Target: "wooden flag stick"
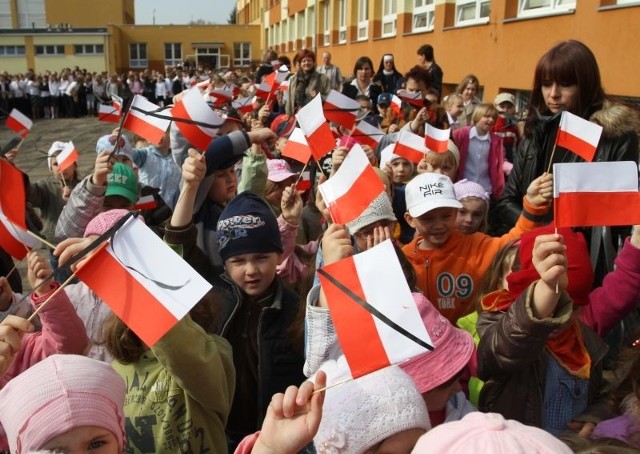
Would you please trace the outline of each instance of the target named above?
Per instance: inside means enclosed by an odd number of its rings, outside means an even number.
[[[556,144],[554,142],[554,144],[550,158],[547,170],[546,169],[546,173],[550,173],[551,168],[553,163],[553,159],[555,152],[556,148]]]
[[[309,163],[309,161],[306,162],[304,166],[299,175],[294,185],[294,188],[297,187],[297,186],[303,177],[305,170],[306,170]]]
[[[57,247],[48,241],[29,230],[26,230],[27,233],[31,236],[37,240],[41,242],[53,250]]]
[[[76,277],[75,271],[64,283],[37,308],[31,315],[27,320],[31,322],[40,311],[56,296]]]
[[[352,377],[348,377],[331,385],[327,386],[324,387],[313,391],[312,395],[319,393],[338,386],[346,383],[355,379]]]

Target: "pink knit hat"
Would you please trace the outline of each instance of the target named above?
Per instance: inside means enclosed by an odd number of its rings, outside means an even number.
[[[93,235],[101,235],[107,231],[120,220],[124,216],[130,212],[124,209],[112,209],[99,214],[90,221],[85,230],[84,237],[87,237]]]
[[[416,444],[412,452],[414,454],[458,454],[472,452],[499,454],[525,453],[538,454],[557,454],[572,453],[571,449],[561,441],[549,433],[539,428],[528,426],[514,420],[505,420],[500,414],[492,413],[471,412],[460,420],[439,425],[421,437]]]
[[[126,389],[122,378],[106,363],[78,355],[58,354],[49,357],[28,369],[9,382],[0,392],[0,421],[6,432],[11,452],[15,454],[26,453],[38,450],[51,439],[77,427],[94,426],[109,430],[116,437],[119,448],[124,449],[125,439],[123,407]]]
[[[488,203],[490,199],[490,194],[479,184],[475,182],[469,181],[466,179],[462,179],[454,184],[454,190],[457,200],[461,201],[469,197],[475,197],[480,199]]]
[[[446,318],[442,316],[432,304],[421,293],[412,293],[424,324],[434,345],[434,350],[415,357],[399,365],[413,380],[421,395],[445,383],[454,377],[466,366],[475,350],[473,339],[469,333],[452,325]]]

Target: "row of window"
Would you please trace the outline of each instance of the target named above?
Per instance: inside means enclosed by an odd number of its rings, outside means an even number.
[[[148,67],[147,43],[133,43],[129,45],[129,66],[132,68],[144,68]],[[252,59],[251,42],[234,42],[233,61],[234,67],[249,66]],[[175,65],[181,62],[183,58],[182,47],[182,43],[165,43],[164,56],[164,65]],[[203,54],[212,55],[220,57],[220,53],[219,49],[197,49],[197,54]]]
[[[82,45],[74,45],[74,55],[102,55],[104,52],[104,46],[101,44],[86,44]],[[36,56],[61,55],[65,54],[64,49],[64,45],[34,45],[34,52]],[[0,56],[25,56],[25,45],[4,45],[0,47]]]

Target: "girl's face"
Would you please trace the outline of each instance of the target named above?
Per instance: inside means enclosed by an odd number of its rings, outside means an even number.
[[[356,76],[359,82],[364,82],[369,83],[373,73],[372,67],[367,63],[364,63],[356,72]]]
[[[428,158],[426,162],[432,166],[431,172],[441,174],[448,176],[452,181],[455,181],[457,174],[457,168],[453,165],[448,162],[448,160],[444,162],[441,166],[435,167],[432,163],[428,162],[429,160]]]
[[[477,87],[475,83],[471,82],[465,86],[465,87],[462,93],[462,95],[465,101],[469,101],[473,99],[475,96],[477,92]]]
[[[444,384],[434,389],[423,394],[423,397],[428,410],[431,412],[444,410],[450,398],[462,390],[459,377],[455,377],[455,378]]]
[[[475,124],[475,126],[478,132],[482,135],[486,134],[491,128],[495,123],[496,119],[494,116],[490,115],[486,115],[482,117],[481,117],[479,121]]]
[[[486,202],[479,198],[475,197],[469,197],[461,200],[463,207],[458,210],[456,221],[456,228],[463,234],[469,235],[479,231],[485,217],[487,209]]]
[[[576,108],[579,92],[579,90],[576,84],[569,85],[560,83],[553,81],[545,81],[542,82],[542,95],[546,105],[551,112],[555,114],[561,110],[567,110],[571,112]]]
[[[118,454],[120,450],[117,439],[113,433],[107,429],[94,426],[85,426],[81,427],[76,427],[47,441],[39,450],[51,452],[60,452],[66,454],[83,454],[87,453],[96,454]]]
[[[402,158],[397,158],[391,162],[391,165],[393,173],[393,183],[399,184],[403,184],[409,181],[411,177],[412,169],[411,163],[407,160]]]

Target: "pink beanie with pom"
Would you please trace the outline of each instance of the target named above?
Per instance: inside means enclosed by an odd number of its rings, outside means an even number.
[[[113,209],[101,213],[92,219],[87,226],[84,235],[85,238],[92,235],[100,235],[106,232],[122,218],[130,212],[124,209]]]

